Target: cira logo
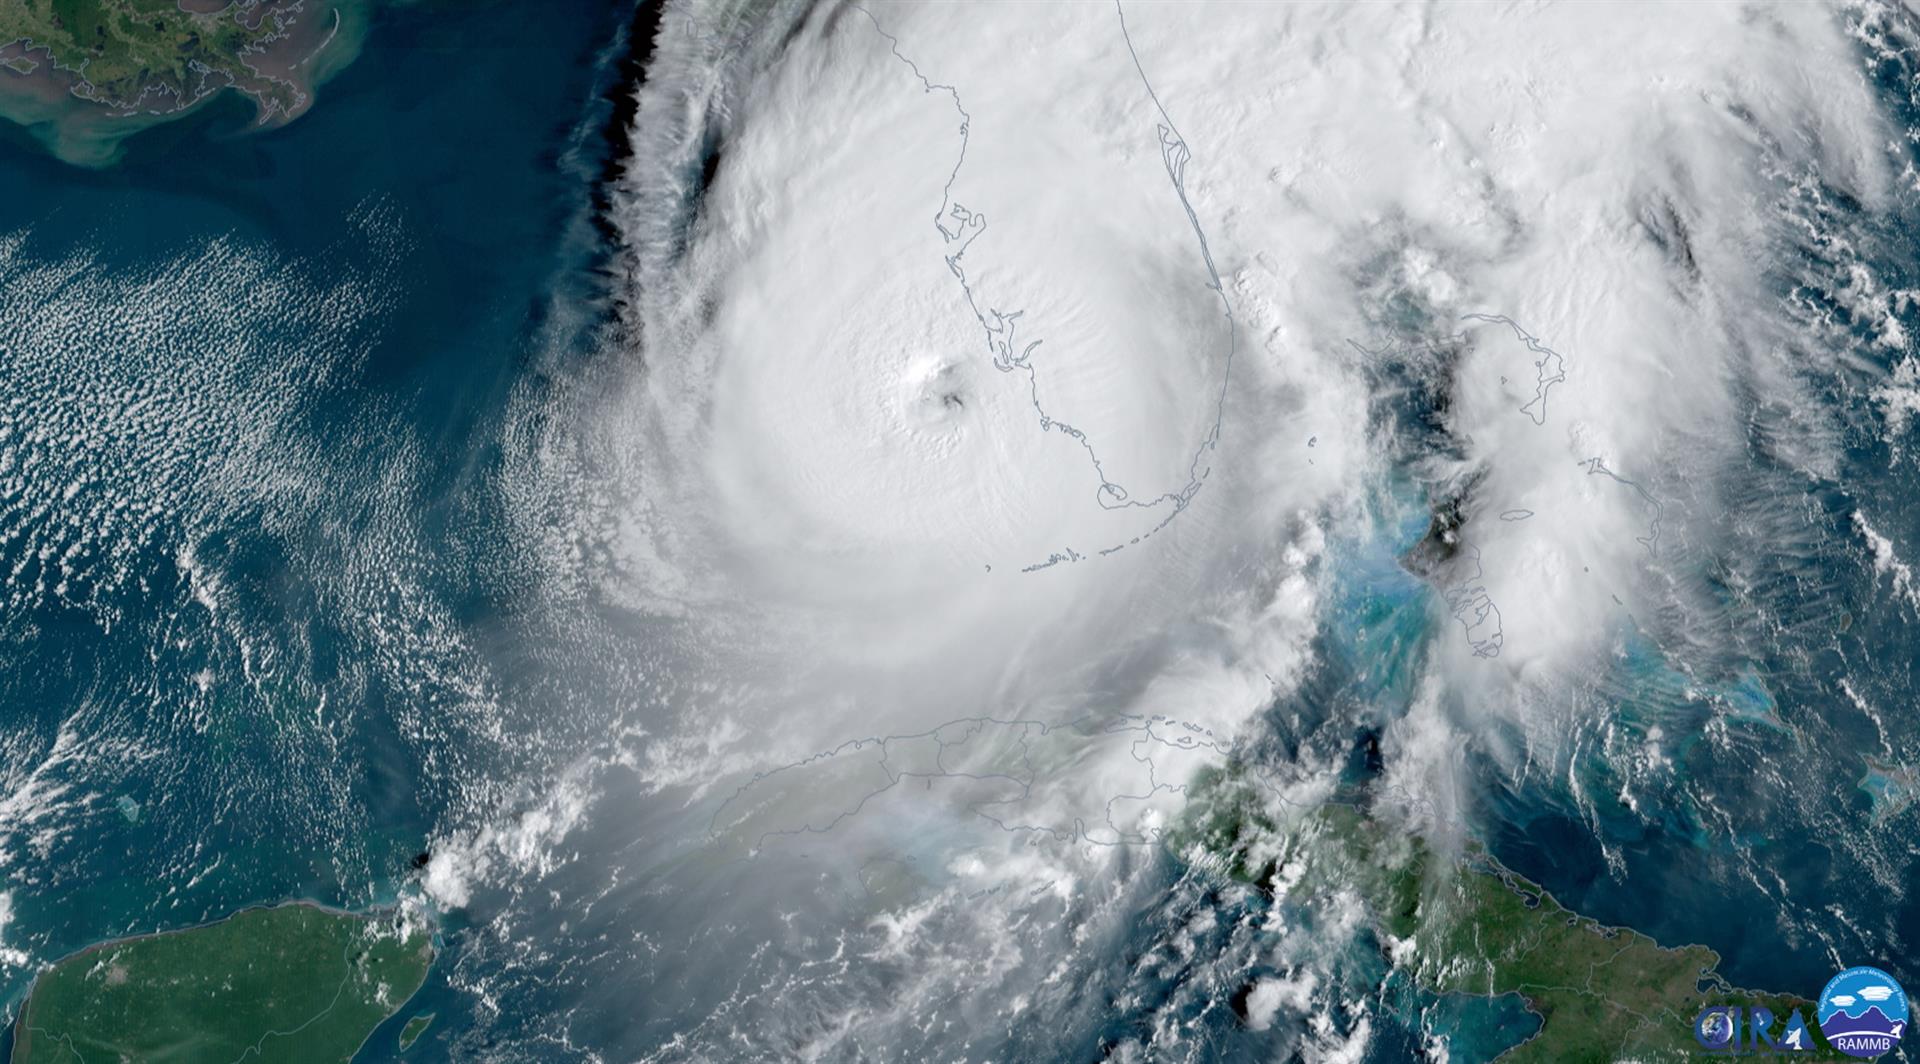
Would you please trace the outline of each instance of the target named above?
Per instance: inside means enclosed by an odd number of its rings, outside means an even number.
[[[1819,998],[1817,1016],[1821,1032],[1835,1049],[1853,1057],[1872,1058],[1889,1052],[1901,1041],[1909,1016],[1909,1009],[1904,989],[1886,973],[1876,968],[1862,966],[1847,969],[1834,977],[1826,986]]]
[[[1775,1013],[1766,1007],[1723,1004],[1706,1007],[1693,1020],[1693,1034],[1697,1042],[1709,1052],[1730,1055],[1794,1053],[1816,1049],[1814,1039],[1799,1009],[1794,1009],[1777,1030]]]

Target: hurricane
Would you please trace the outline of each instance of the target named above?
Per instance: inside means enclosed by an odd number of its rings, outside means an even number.
[[[1396,815],[1449,846],[1509,805],[1538,804],[1560,823],[1679,830],[1664,811],[1678,791],[1698,799],[1692,832],[1737,834],[1767,796],[1787,771],[1730,721],[1786,712],[1750,662],[1803,642],[1826,610],[1777,598],[1839,540],[1857,571],[1859,513],[1817,493],[1868,446],[1898,447],[1894,413],[1905,342],[1901,270],[1877,258],[1911,193],[1899,108],[1873,64],[1904,62],[1905,15],[1883,9],[1659,8],[1659,32],[1595,9],[1542,8],[1491,19],[1470,8],[826,7],[663,13],[609,218],[623,241],[611,293],[619,308],[591,357],[520,397],[525,436],[509,482],[553,600],[605,633],[672,631],[664,672],[704,678],[636,748],[629,802],[687,802],[687,822],[758,877],[793,876],[807,903],[764,882],[731,905],[794,907],[762,932],[753,977],[655,1059],[697,1059],[732,1040],[824,1056],[936,1053],[954,1026],[978,1033],[967,1052],[1030,1054],[1063,1027],[1126,1055],[1197,1059],[1216,1049],[1224,1008],[1199,986],[1264,963],[1290,974],[1256,984],[1254,1012],[1307,1022],[1309,1058],[1369,1044],[1321,966],[1340,940],[1258,942],[1253,921],[1156,857],[1198,772],[1250,757],[1283,808],[1326,799],[1359,733]],[[1702,795],[1681,762],[1703,732],[1716,760],[1750,763],[1754,775]],[[1053,957],[1110,954],[1145,914],[1156,930],[1137,967]],[[1624,843],[1601,843],[1602,875],[1640,877]],[[1784,880],[1748,885],[1777,906],[1798,897]],[[1125,1024],[1096,1007],[1103,993],[1129,1002]]]
[[[244,895],[393,905],[435,929],[427,1032],[437,1060],[1586,1060],[1661,1056],[1751,1004],[1863,962],[1899,969],[1915,932],[1916,487],[1920,19],[1899,5],[907,4],[713,1],[608,5],[539,106],[501,103],[529,158],[454,153],[431,169],[475,204],[405,190],[344,200],[303,253],[242,230],[116,264],[107,234],[64,248],[0,226],[0,633],[25,647],[54,615],[152,664],[150,721],[80,653],[20,652],[63,678],[0,687],[13,702],[76,683],[117,692],[0,738],[0,866],[45,885],[81,818],[195,792],[231,835],[140,866]],[[0,972],[58,958],[37,901],[0,890]],[[265,845],[248,812],[301,824],[296,872],[260,872],[224,848]],[[1541,998],[1536,974],[1590,955],[1588,1001]],[[466,14],[505,63],[526,25]],[[269,144],[325,121],[331,86]],[[378,64],[389,25],[376,17],[354,45]],[[227,729],[238,705],[272,737]]]

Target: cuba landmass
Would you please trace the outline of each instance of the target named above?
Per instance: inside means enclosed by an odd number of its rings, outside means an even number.
[[[1246,772],[1210,769],[1191,785],[1187,816],[1169,841],[1187,859],[1300,904],[1347,889],[1360,896],[1389,960],[1428,992],[1493,997],[1517,994],[1542,1023],[1535,1035],[1498,1057],[1504,1063],[1698,1060],[1707,1051],[1694,1035],[1694,1022],[1708,1008],[1738,1009],[1741,1048],[1748,1048],[1755,1007],[1772,1017],[1763,1034],[1785,1052],[1792,1039],[1808,1048],[1790,1060],[1845,1060],[1818,1033],[1813,1001],[1791,994],[1731,987],[1717,972],[1720,955],[1701,944],[1667,947],[1630,928],[1608,926],[1568,910],[1538,885],[1507,869],[1477,844],[1467,843],[1458,855],[1442,854],[1418,836],[1368,815],[1359,805],[1330,803],[1281,822]]]
[[[238,93],[253,102],[260,127],[285,123],[309,108],[315,84],[350,59],[365,25],[365,0],[0,0],[0,115],[23,126],[58,156],[79,165],[102,166],[116,159],[126,136],[182,115],[224,92]]]
[[[422,985],[434,956],[429,929],[396,913],[356,914],[299,903],[246,911],[210,925],[104,943],[56,963],[38,976],[15,1024],[12,1064],[52,1064],[104,1060],[344,1062],[350,1060],[380,1024],[397,1013]],[[408,1045],[425,1029],[409,1024]]]

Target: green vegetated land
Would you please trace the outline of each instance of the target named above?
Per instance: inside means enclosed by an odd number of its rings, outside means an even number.
[[[181,3],[177,0],[0,0],[0,43],[13,45],[0,55],[0,62],[19,73],[30,73],[46,62],[78,79],[80,95],[113,108],[167,110],[187,106],[213,90],[229,85],[255,97],[266,112],[291,113],[303,103],[301,89],[289,80],[267,77],[248,60],[286,37],[297,5],[281,0],[253,4]]]
[[[425,1013],[411,1018],[405,1025],[398,1039],[399,1049],[404,1052],[409,1049],[428,1028],[436,1016],[432,1013]]]
[[[39,975],[16,1023],[13,1064],[130,1060],[233,1064],[238,1061],[347,1062],[381,1022],[395,1014],[423,983],[434,954],[427,931],[403,926],[395,916],[343,913],[302,903],[247,911],[206,926],[112,942],[74,954]]]
[[[1470,842],[1459,856],[1444,857],[1422,840],[1345,804],[1327,804],[1290,825],[1275,824],[1251,783],[1234,771],[1212,772],[1190,789],[1196,797],[1175,846],[1237,879],[1256,884],[1285,883],[1289,898],[1300,902],[1345,887],[1361,895],[1391,961],[1429,992],[1490,996],[1517,994],[1543,1022],[1538,1034],[1499,1057],[1504,1063],[1692,1060],[1704,1051],[1693,1035],[1693,1020],[1707,1006],[1761,1006],[1776,1018],[1771,1033],[1779,1039],[1797,1008],[1813,1051],[1793,1054],[1796,1060],[1846,1060],[1819,1036],[1812,1001],[1794,995],[1729,987],[1715,972],[1721,958],[1705,945],[1662,946],[1634,930],[1604,925],[1564,908],[1539,886],[1517,875]]]

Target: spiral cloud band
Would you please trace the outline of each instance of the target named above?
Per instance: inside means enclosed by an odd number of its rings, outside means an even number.
[[[1717,598],[1770,485],[1834,462],[1831,426],[1756,413],[1748,397],[1808,395],[1846,342],[1782,290],[1818,288],[1889,336],[1898,299],[1864,268],[1790,256],[1828,198],[1879,210],[1901,181],[1858,57],[1888,25],[1808,7],[1525,8],[1082,4],[779,7],[752,20],[708,4],[670,8],[644,85],[613,218],[624,240],[616,284],[620,323],[589,360],[555,357],[552,387],[522,395],[507,479],[520,530],[552,596],[610,631],[672,631],[678,694],[632,752],[646,795],[677,793],[716,849],[762,861],[796,838],[873,862],[932,838],[965,837],[913,907],[876,891],[867,915],[900,932],[901,983],[932,993],[940,958],[914,952],[910,929],[984,890],[1004,920],[1029,918],[1038,897],[1115,916],[1143,880],[1123,845],[1162,837],[1191,781],[1279,731],[1294,763],[1273,793],[1307,801],[1338,766],[1311,711],[1377,737],[1385,788],[1440,834],[1471,820],[1463,749],[1519,777],[1591,743],[1584,689],[1639,640],[1704,678],[1731,668],[1700,626],[1737,625]],[[1410,703],[1303,708],[1368,600],[1353,588],[1388,570],[1427,590],[1423,620],[1443,633],[1403,679]],[[814,1030],[823,1053],[907,1019],[850,990],[845,1024]],[[979,1002],[1021,1001],[1033,958],[1008,957],[969,986]],[[866,813],[912,788],[926,797],[888,827]],[[1774,464],[1762,475],[1741,464],[1763,419]],[[437,867],[449,898],[465,897],[459,844]],[[1087,935],[1100,918],[1082,911],[1056,933]],[[1271,1001],[1323,1002],[1307,981]]]

